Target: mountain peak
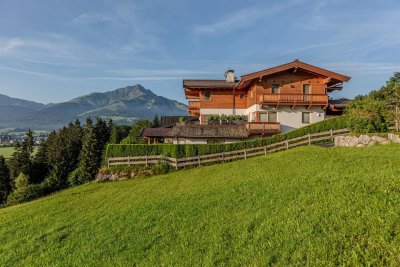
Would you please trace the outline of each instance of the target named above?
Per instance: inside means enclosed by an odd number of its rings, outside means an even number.
[[[151,119],[156,115],[187,115],[187,106],[177,101],[156,95],[151,90],[144,88],[141,84],[136,84],[101,93],[98,92],[75,98],[67,102],[49,105],[45,106],[39,110],[33,112],[22,110],[17,114],[16,110],[12,111],[9,107],[4,106],[3,110],[11,112],[3,112],[4,118],[0,122],[0,127],[11,127],[41,129],[55,129],[64,126],[69,122],[78,119],[83,121],[88,117],[101,117],[105,119],[112,119],[116,122],[122,124],[130,124],[140,119]],[[0,112],[2,107],[0,102]]]

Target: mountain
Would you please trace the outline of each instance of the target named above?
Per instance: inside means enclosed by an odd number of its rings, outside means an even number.
[[[95,93],[75,98],[67,102],[49,105],[45,105],[18,99],[7,100],[5,95],[4,101],[0,100],[0,128],[12,127],[50,130],[59,128],[76,119],[83,121],[88,117],[101,117],[105,119],[112,119],[119,124],[130,124],[139,119],[145,118],[152,119],[156,114],[161,115],[187,115],[186,111],[187,106],[176,101],[163,97],[157,95],[140,85],[134,85],[103,93]]]

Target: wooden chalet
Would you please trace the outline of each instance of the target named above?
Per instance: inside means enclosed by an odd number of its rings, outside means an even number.
[[[232,69],[225,71],[225,80],[199,80],[187,79],[183,80],[183,88],[188,104],[188,112],[190,116],[198,118],[200,124],[182,127],[177,125],[172,127],[170,132],[163,136],[165,142],[184,143],[209,143],[219,139],[219,142],[226,142],[282,133],[324,120],[329,116],[337,115],[343,113],[343,103],[329,102],[329,94],[336,90],[342,90],[344,82],[348,82],[350,77],[296,60],[292,62],[244,75],[237,79]],[[242,125],[209,125],[209,118],[216,115],[240,115],[246,117],[246,122]],[[210,129],[219,133],[212,136],[204,134],[200,135],[197,133],[205,133]],[[231,131],[242,132],[244,129],[248,135],[240,134],[236,137]],[[230,131],[219,130],[226,128]],[[145,131],[142,136],[147,136]]]

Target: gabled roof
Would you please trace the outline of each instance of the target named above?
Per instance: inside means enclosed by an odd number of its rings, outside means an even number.
[[[163,137],[186,138],[226,138],[239,139],[246,138],[250,135],[244,125],[209,125],[187,124],[184,125],[176,125],[171,128],[149,128],[143,129],[140,135],[142,137]]]
[[[191,125],[187,124],[185,125],[178,125],[174,126],[168,134],[170,137],[195,138],[231,138],[236,139],[247,138],[249,134],[245,126],[243,125]]]
[[[350,77],[334,72],[324,69],[302,62],[298,60],[294,60],[293,62],[270,68],[252,73],[241,76],[241,79],[237,86],[238,89],[242,89],[247,87],[256,79],[262,77],[272,75],[280,72],[298,68],[321,76],[334,79],[336,83],[342,82],[346,82],[350,80]]]
[[[171,130],[170,128],[146,128],[142,130],[140,134],[141,137],[163,137],[168,136],[168,135]]]
[[[238,81],[234,82],[226,82],[226,80],[183,80],[183,87],[186,88],[217,88],[215,89],[225,88],[229,89],[237,87],[236,86]]]

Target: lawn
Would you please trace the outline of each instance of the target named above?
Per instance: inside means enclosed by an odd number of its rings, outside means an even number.
[[[11,156],[14,151],[14,147],[0,147],[0,155],[1,155],[5,158],[7,159],[11,157]]]
[[[14,147],[0,147],[0,156],[1,154],[4,158],[9,159],[12,155],[15,150],[14,151]],[[34,153],[36,153],[38,149],[37,145],[35,148],[34,146]]]
[[[67,190],[33,202],[11,207],[0,209],[0,266],[128,266],[139,265],[204,266],[218,265],[241,266],[267,265],[288,266],[385,265],[400,266],[400,145],[392,145],[360,148],[338,148],[304,147],[246,160],[181,171],[162,176],[117,182],[93,183]]]

